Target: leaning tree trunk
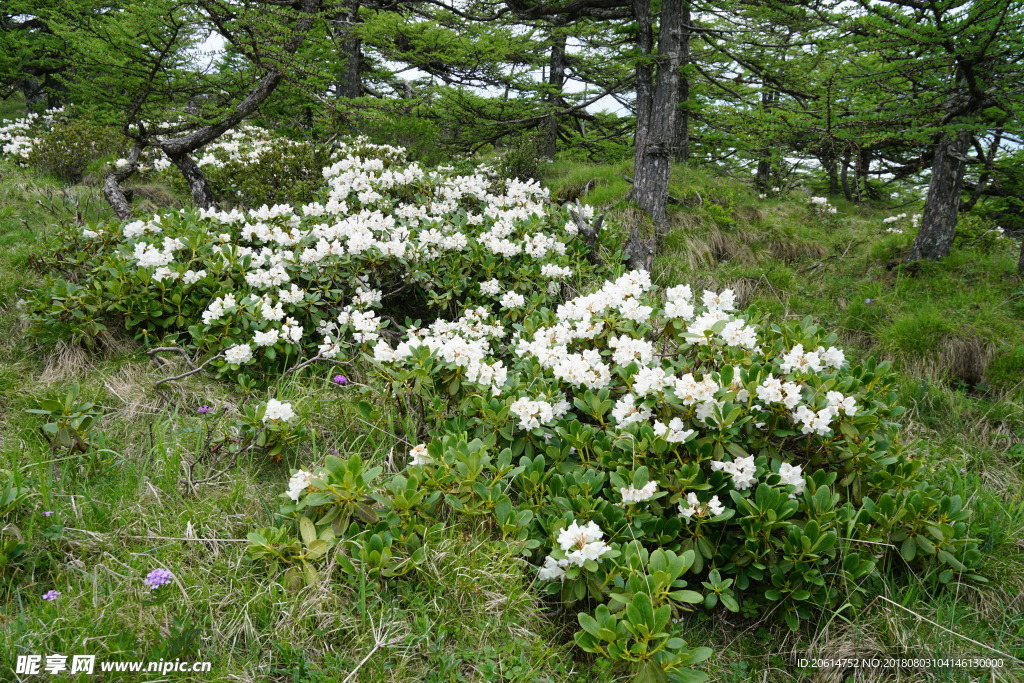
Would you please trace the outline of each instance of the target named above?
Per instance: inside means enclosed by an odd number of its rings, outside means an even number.
[[[650,216],[654,225],[656,241],[660,242],[667,230],[667,218],[666,205],[668,200],[675,121],[679,103],[679,73],[681,56],[683,11],[681,0],[664,0],[661,13],[657,58],[657,79],[652,85],[651,68],[642,64],[637,67],[638,135],[636,142],[634,182],[631,197]],[[633,7],[640,30],[638,38],[642,59],[650,60],[653,44],[649,0],[634,0]],[[648,104],[641,109],[641,94]],[[641,117],[646,118],[645,124],[641,124]]]
[[[132,214],[131,202],[121,187],[121,183],[135,173],[142,149],[139,143],[135,143],[129,153],[126,165],[113,171],[106,177],[103,188],[104,196],[120,220],[128,220]]]
[[[108,174],[104,184],[104,193],[118,217],[125,219],[131,215],[130,202],[120,187],[120,183],[135,172],[142,148],[150,145],[158,147],[175,163],[185,176],[197,204],[205,209],[213,206],[213,199],[203,175],[189,155],[236,126],[255,111],[274,91],[283,80],[285,74],[280,67],[273,67],[251,88],[231,112],[218,121],[173,138],[163,139],[157,142],[145,136],[136,137],[129,160],[129,164]],[[299,0],[298,5],[301,16],[295,23],[283,48],[285,54],[292,55],[296,52],[313,24],[321,5],[321,0]]]
[[[206,177],[200,168],[188,153],[183,153],[170,158],[185,179],[196,206],[202,209],[212,209],[215,205],[215,199]]]
[[[932,173],[923,213],[921,227],[906,260],[913,261],[924,258],[935,260],[945,257],[949,252],[954,239],[966,163],[966,153],[970,140],[970,133],[964,131],[942,137],[937,145],[932,166]]]

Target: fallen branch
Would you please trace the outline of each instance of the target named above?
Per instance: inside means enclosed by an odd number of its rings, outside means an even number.
[[[170,377],[164,378],[159,380],[155,383],[154,388],[160,397],[166,402],[171,403],[171,398],[160,389],[161,385],[174,380],[182,379],[197,373],[204,369],[209,363],[216,359],[224,357],[224,353],[220,353],[208,359],[200,365],[197,366],[185,350],[178,347],[156,347],[147,350],[147,354],[156,362],[159,357],[154,354],[165,352],[177,352],[181,354],[192,369],[184,373]]]

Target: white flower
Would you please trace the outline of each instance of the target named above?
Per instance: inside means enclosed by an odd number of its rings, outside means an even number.
[[[480,284],[481,292],[488,295],[497,296],[501,291],[501,283],[496,279],[491,279]]]
[[[698,514],[700,506],[700,502],[695,493],[691,492],[687,496],[687,504],[685,507],[681,502],[679,505],[680,514],[689,520],[694,514]]]
[[[596,560],[612,549],[603,540],[603,532],[592,520],[582,527],[574,520],[571,525],[560,532],[557,541],[562,551],[566,553],[566,563],[582,567],[587,560]]]
[[[525,298],[520,294],[511,290],[504,294],[500,300],[501,307],[506,309],[522,307],[525,303]]]
[[[654,352],[653,344],[642,339],[637,339],[624,334],[611,338],[608,342],[608,346],[615,350],[612,357],[615,363],[624,366],[636,361],[641,365],[645,365],[652,360]]]
[[[670,443],[681,443],[685,441],[696,432],[692,429],[683,430],[685,423],[678,417],[672,419],[667,426],[659,421],[655,421],[653,425],[653,430],[655,434]]]
[[[545,563],[543,567],[539,568],[538,573],[538,579],[543,580],[549,580],[564,579],[565,571],[558,561],[549,555],[545,559]]]
[[[712,517],[720,515],[724,512],[725,508],[721,503],[718,496],[714,495],[708,502],[708,508],[709,512]]]
[[[735,293],[730,289],[726,289],[719,293],[716,293],[706,289],[701,297],[704,304],[709,310],[718,311],[729,311],[734,309],[735,305]]]
[[[511,404],[510,411],[520,418],[519,426],[524,429],[531,430],[539,427],[543,424],[549,423],[566,412],[569,405],[562,400],[564,407],[559,413],[551,404],[546,401],[529,399],[524,397],[517,400]]]
[[[802,425],[802,433],[806,434],[815,433],[822,436],[827,435],[831,429],[830,423],[835,414],[833,408],[828,406],[816,412],[804,405],[800,405],[792,415],[794,422]]]
[[[612,410],[612,416],[616,421],[618,429],[624,429],[632,424],[645,421],[649,419],[652,413],[651,409],[645,406],[636,406],[633,394],[627,393],[618,400]]]
[[[195,271],[188,269],[182,275],[182,281],[186,284],[193,284],[206,276],[207,272],[205,270]]]
[[[841,393],[836,391],[830,391],[825,395],[830,408],[836,413],[842,412],[849,416],[854,416],[857,412],[858,408],[854,397],[850,396],[845,396]]]
[[[805,481],[802,475],[802,470],[801,466],[794,466],[789,463],[782,463],[778,473],[781,479],[781,483],[785,485],[792,485],[796,488],[790,497],[792,498],[802,493],[805,488]]]
[[[701,503],[695,493],[691,492],[687,494],[686,505],[680,503],[678,507],[681,515],[688,520],[695,516],[702,517],[715,517],[723,513],[725,508],[721,503],[717,495],[713,496],[707,503]]]
[[[278,421],[287,422],[292,419],[295,415],[291,404],[286,402],[282,402],[276,399],[270,399],[267,403],[263,418],[263,422]]]
[[[291,477],[288,483],[288,489],[287,494],[293,501],[297,501],[304,490],[310,486],[314,475],[306,470],[299,470]]]
[[[257,346],[262,347],[272,346],[274,344],[278,341],[280,334],[279,330],[273,328],[266,331],[256,331],[254,334],[254,342]]]
[[[782,357],[782,362],[780,366],[781,371],[786,374],[797,371],[802,372],[811,372],[815,373],[821,371],[824,367],[818,352],[814,351],[805,352],[802,344],[798,344]]]
[[[737,458],[731,462],[717,461],[711,461],[711,467],[712,471],[724,471],[731,475],[734,487],[738,490],[745,490],[756,484],[756,465],[753,455],[741,458]]]
[[[631,485],[625,488],[619,488],[623,503],[633,503],[642,502],[651,499],[655,494],[657,490],[657,481],[651,481],[638,490]]]
[[[419,444],[410,451],[411,460],[409,464],[413,466],[421,466],[433,464],[433,460],[427,451],[427,446],[424,444]]]
[[[556,540],[562,550],[568,552],[573,549],[581,548],[590,543],[600,541],[603,537],[603,532],[594,521],[590,521],[585,525],[581,527],[575,519],[571,524],[560,532]]]
[[[817,352],[826,366],[837,369],[843,366],[845,362],[845,355],[843,351],[833,346],[826,350],[822,347],[818,347]]]
[[[225,350],[225,358],[228,363],[241,365],[246,363],[252,359],[252,348],[247,344],[241,344],[232,346]]]

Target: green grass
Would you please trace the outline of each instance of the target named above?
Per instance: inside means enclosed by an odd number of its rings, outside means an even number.
[[[7,164],[0,167],[0,375],[0,467],[19,472],[34,495],[14,522],[32,549],[17,573],[0,574],[0,667],[16,655],[89,652],[111,660],[160,659],[210,660],[214,673],[193,680],[319,681],[364,681],[613,681],[607,667],[572,646],[575,616],[541,597],[516,549],[496,541],[484,530],[451,521],[427,544],[427,561],[407,576],[380,585],[351,583],[333,563],[322,567],[319,585],[291,592],[243,552],[248,531],[271,524],[291,466],[309,466],[333,448],[392,466],[392,447],[406,429],[398,412],[382,406],[380,421],[367,426],[355,405],[362,371],[352,369],[353,386],[339,390],[321,373],[294,378],[276,387],[310,422],[318,437],[285,463],[246,456],[228,473],[195,489],[182,485],[186,465],[201,451],[207,425],[235,414],[245,398],[198,374],[176,385],[177,408],[164,406],[152,387],[160,372],[130,340],[115,340],[102,356],[31,338],[16,305],[41,279],[30,264],[55,222],[73,220],[76,198],[90,220],[106,213],[96,189],[80,185],[63,194],[59,183]],[[1015,277],[1012,245],[990,253],[965,248],[941,263],[908,268],[899,264],[908,239],[882,233],[884,209],[841,204],[835,227],[809,220],[799,197],[764,200],[736,181],[693,169],[677,169],[671,193],[682,201],[654,272],[657,282],[736,288],[743,300],[779,318],[811,315],[838,332],[851,355],[888,357],[900,368],[902,399],[909,408],[903,437],[941,486],[970,500],[973,530],[988,555],[981,572],[990,583],[931,590],[897,566],[888,568],[885,591],[861,610],[821,615],[817,623],[795,634],[771,620],[755,622],[720,613],[695,616],[686,625],[688,642],[716,649],[705,669],[718,681],[841,680],[796,665],[801,657],[993,656],[992,648],[1024,659],[1024,455],[1024,375],[1024,288]],[[42,420],[23,411],[80,383],[83,398],[104,407],[91,451],[56,463],[39,429]],[[579,193],[593,180],[585,200],[623,221],[637,218],[626,202],[628,164],[594,166],[557,162],[547,170],[554,195]],[[1024,680],[1009,658],[996,677],[976,669],[850,670],[848,680]],[[161,604],[150,604],[140,579],[155,567],[172,568],[176,577]],[[980,380],[969,384],[960,375],[981,366]],[[56,604],[39,599],[49,589],[62,591]],[[218,409],[205,417],[194,412],[203,403]]]

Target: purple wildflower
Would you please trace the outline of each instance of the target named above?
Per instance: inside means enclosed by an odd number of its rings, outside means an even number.
[[[864,303],[867,304],[871,304],[873,300],[870,298],[866,298]]]
[[[205,414],[213,410],[212,406],[206,405],[201,405],[197,410],[197,412],[201,414]]]
[[[348,383],[348,379],[344,376],[339,374],[333,377],[333,382],[340,385],[344,385]]]
[[[337,448],[333,447],[331,447],[330,449],[329,447],[329,452],[333,455],[337,456],[341,455]]]
[[[168,569],[159,568],[151,571],[143,581],[150,589],[155,589],[163,585],[168,584],[173,580],[174,576]]]
[[[44,517],[48,517],[54,514],[55,513],[51,510],[46,510],[41,513]]]
[[[50,590],[42,595],[42,600],[53,601],[57,600],[61,593],[61,592],[54,590]]]

